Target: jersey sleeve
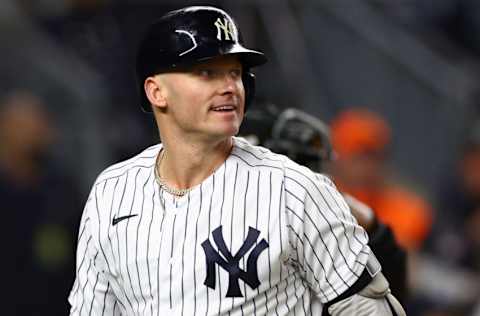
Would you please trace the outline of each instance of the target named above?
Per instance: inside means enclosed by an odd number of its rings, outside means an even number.
[[[351,213],[347,204],[330,179],[322,175],[315,174],[305,169],[299,168],[290,170],[286,177],[286,208],[289,233],[291,244],[295,245],[297,259],[305,280],[318,297],[322,303],[329,302],[344,292],[355,283],[362,273],[371,251],[367,244],[368,236],[362,227],[360,227]]]
[[[105,259],[97,246],[98,238],[94,233],[97,229],[99,222],[98,220],[97,199],[94,187],[85,207],[81,221],[78,239],[76,257],[76,278],[69,296],[68,300],[71,306],[70,313],[71,316],[91,315],[121,315],[120,310],[117,305],[117,301],[110,284],[107,279],[105,271],[106,267],[105,263]]]

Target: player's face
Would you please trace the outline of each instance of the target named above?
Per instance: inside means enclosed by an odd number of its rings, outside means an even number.
[[[222,56],[194,66],[183,72],[165,74],[163,80],[167,104],[166,109],[174,126],[178,128],[178,132],[216,138],[232,136],[238,133],[244,114],[245,91],[242,81],[242,66],[237,56]]]

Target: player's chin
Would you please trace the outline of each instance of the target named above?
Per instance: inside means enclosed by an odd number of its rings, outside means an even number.
[[[226,122],[221,122],[223,123],[216,124],[216,126],[211,130],[212,134],[214,134],[221,137],[225,137],[234,136],[238,134],[240,127],[240,123],[242,122],[231,122],[227,124]]]
[[[232,130],[239,129],[240,126],[243,120],[243,115],[239,114],[237,114],[229,118],[224,118],[216,120],[215,119],[214,125],[215,129],[222,130]]]
[[[238,134],[239,132],[239,126],[232,126],[224,128],[220,130],[219,129],[220,134],[224,136],[234,136]]]

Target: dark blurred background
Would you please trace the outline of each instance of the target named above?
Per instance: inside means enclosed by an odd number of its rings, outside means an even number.
[[[379,217],[393,226],[397,239],[409,251],[409,293],[406,305],[409,316],[480,316],[480,2],[475,0],[297,0],[208,1],[208,3],[229,10],[239,23],[248,46],[263,50],[270,62],[256,70],[258,99],[247,117],[242,134],[256,137],[259,144],[267,143],[278,115],[286,108],[298,109],[332,125],[332,138],[339,162],[328,169],[342,189],[353,194],[360,188],[358,197],[368,204],[377,203],[367,192],[373,182],[393,189],[380,194],[396,206],[383,212],[378,201]],[[68,313],[67,297],[74,278],[74,253],[79,219],[91,185],[100,171],[158,141],[158,135],[152,117],[140,111],[134,76],[135,48],[146,25],[168,10],[207,1],[125,0],[1,0],[0,6],[0,195],[2,212],[5,216],[2,240],[7,246],[3,252],[2,271],[7,276],[1,297],[5,315],[64,315]]]

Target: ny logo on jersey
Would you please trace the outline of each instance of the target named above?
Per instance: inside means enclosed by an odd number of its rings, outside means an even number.
[[[223,21],[219,18],[218,17],[214,24],[216,26],[217,30],[217,38],[218,40],[222,40],[222,31],[225,38],[225,40],[235,40],[234,34],[235,34],[233,26],[233,24],[227,19],[225,17]]]
[[[206,259],[207,273],[204,283],[207,287],[215,289],[216,283],[216,279],[215,264],[217,264],[225,270],[229,275],[229,282],[226,297],[244,297],[239,286],[239,279],[243,280],[250,288],[255,289],[260,285],[257,269],[257,263],[259,255],[270,245],[263,238],[255,247],[260,232],[250,226],[247,237],[236,254],[233,257],[231,253],[227,248],[222,233],[222,226],[218,226],[212,233],[214,241],[219,251],[215,250],[208,239],[201,244],[204,250]],[[247,267],[246,271],[240,269],[239,262],[251,248],[253,248],[247,259]]]

